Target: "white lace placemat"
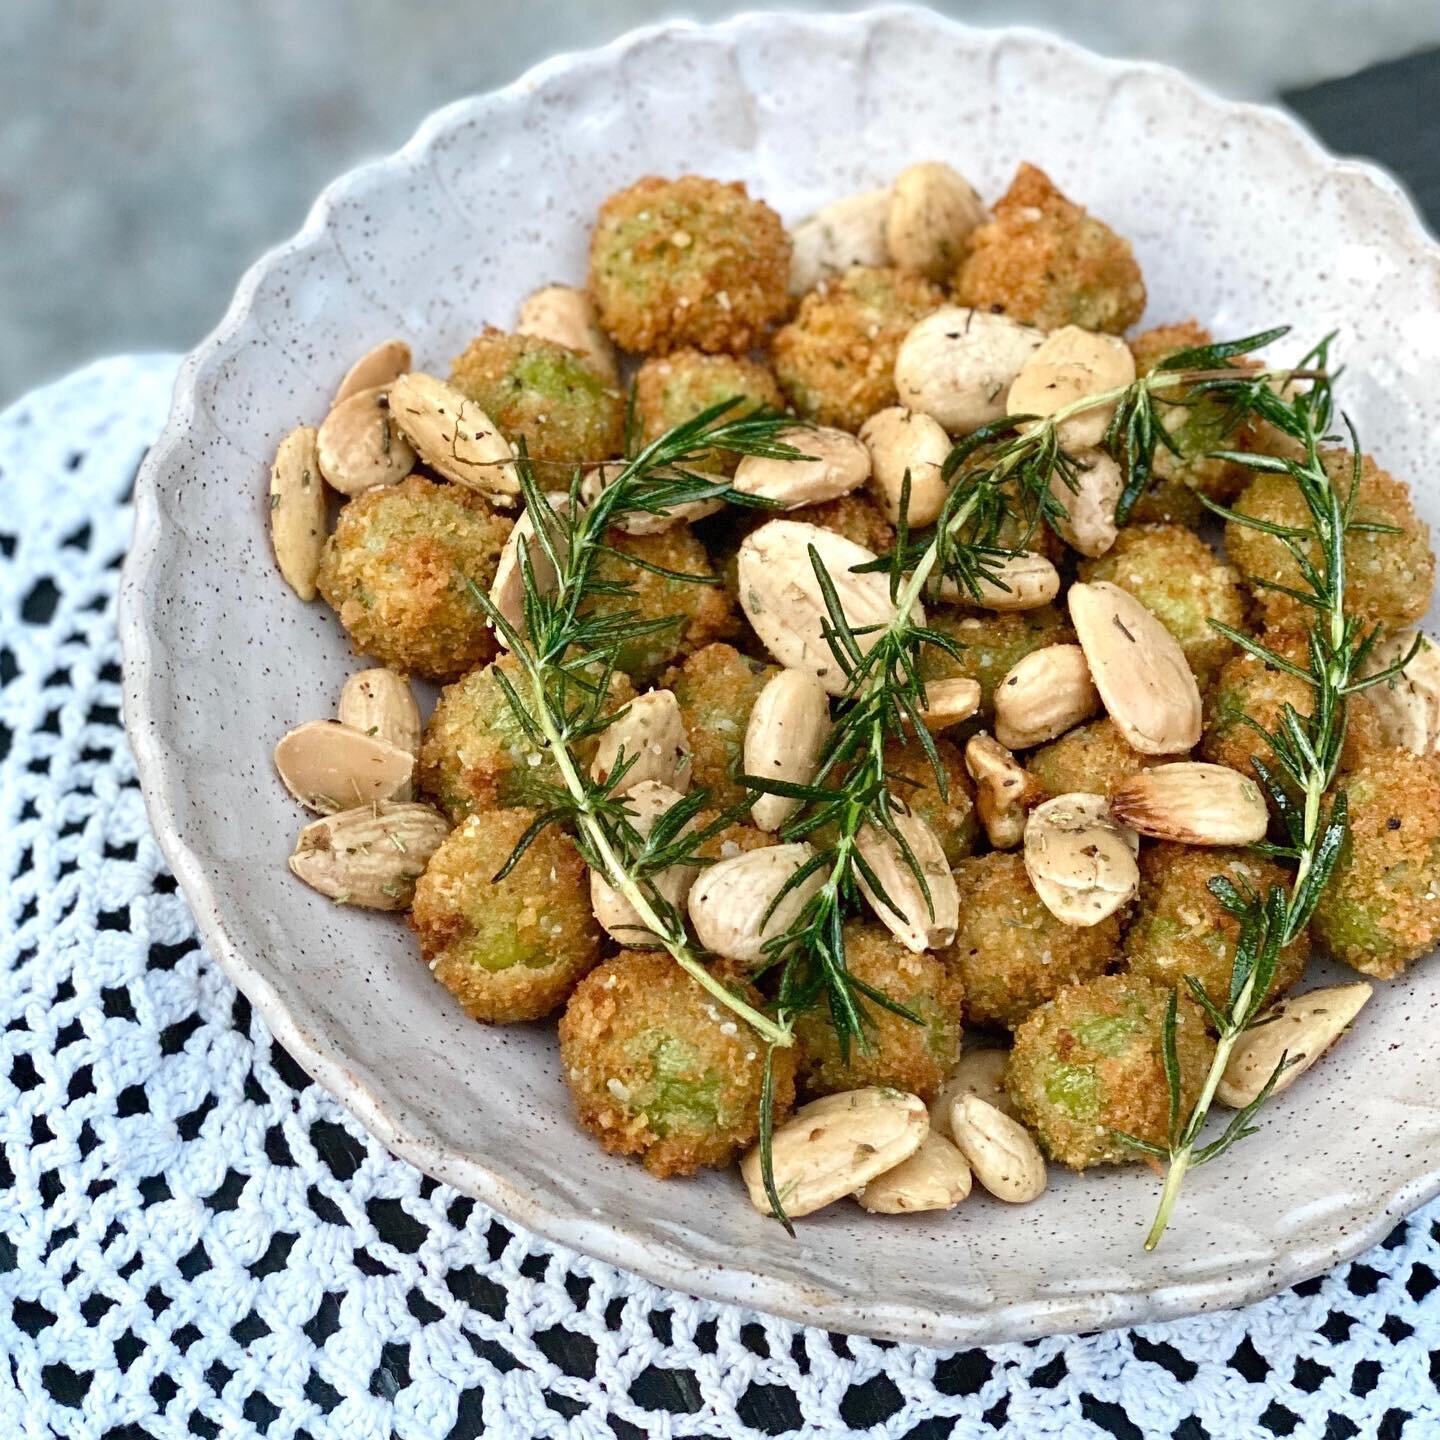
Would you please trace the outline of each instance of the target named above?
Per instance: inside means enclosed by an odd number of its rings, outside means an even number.
[[[1415,1440],[1440,1434],[1440,1204],[1417,1214],[1361,1260],[1253,1307],[1164,1326],[947,1353],[836,1336],[670,1293],[536,1240],[388,1155],[279,1048],[207,955],[150,835],[122,730],[114,604],[134,474],[168,407],[173,358],[102,361],[0,414],[0,1313],[0,1436],[423,1439],[472,1437],[867,1436],[1229,1440],[1275,1436]]]

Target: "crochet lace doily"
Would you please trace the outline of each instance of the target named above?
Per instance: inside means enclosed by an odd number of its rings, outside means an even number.
[[[0,1131],[0,1435],[41,1437],[295,1436],[414,1440],[478,1436],[869,1436],[927,1440],[1043,1436],[1238,1440],[1250,1436],[1421,1438],[1439,1433],[1440,1206],[1419,1212],[1361,1260],[1253,1307],[1163,1326],[949,1353],[846,1338],[668,1292],[538,1241],[388,1155],[280,1049],[206,953],[151,837],[120,723],[120,665],[113,612],[134,474],[166,411],[175,361],[154,357],[102,362],[30,396],[0,416]]]

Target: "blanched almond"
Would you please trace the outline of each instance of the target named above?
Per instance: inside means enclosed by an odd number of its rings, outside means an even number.
[[[974,1094],[963,1094],[952,1105],[951,1128],[956,1144],[970,1165],[974,1176],[989,1193],[1006,1203],[1026,1203],[1037,1198],[1046,1189],[1047,1177],[1045,1161],[1034,1140],[1020,1123]]]
[[[404,340],[393,338],[377,344],[352,366],[340,383],[332,403],[332,409],[355,394],[378,387],[385,387],[412,368],[411,348]]]
[[[876,559],[874,553],[834,532],[805,522],[774,519],[765,523],[744,539],[738,555],[739,602],[761,641],[781,665],[813,674],[831,695],[844,694],[849,678],[825,636],[829,613],[808,551],[813,547],[836,589],[845,618],[856,631],[859,649],[866,653],[879,636],[871,627],[890,625],[896,614],[884,573],[854,573],[853,567]],[[923,621],[923,607],[917,602],[912,612],[916,621]]]
[[[705,517],[724,509],[726,501],[717,498],[682,503],[656,511],[626,509],[615,521],[615,526],[625,533],[635,535],[656,534]],[[592,505],[604,490],[626,470],[628,462],[617,460],[593,467],[586,472],[581,482],[581,496],[586,505]],[[658,467],[649,473],[655,481],[671,478],[673,473],[665,467]],[[704,474],[698,468],[689,473]],[[717,482],[723,482],[723,477],[716,476]]]
[[[1117,819],[1144,834],[1189,845],[1218,846],[1244,846],[1264,839],[1269,823],[1268,806],[1257,783],[1239,772],[1217,764],[1185,761],[1155,766],[1130,775],[1113,788],[1109,807]]]
[[[499,505],[513,505],[520,492],[512,447],[487,414],[476,404],[452,386],[432,376],[417,372],[400,377],[390,388],[390,414],[426,464],[447,479],[477,491]]]
[[[1145,754],[1175,754],[1193,749],[1201,736],[1202,706],[1196,680],[1177,642],[1163,624],[1132,595],[1108,581],[1072,584],[1067,596],[1070,615],[1099,693],[1111,718],[1131,747]]]
[[[773,1132],[771,1151],[773,1179],[783,1207],[791,1218],[801,1218],[856,1191],[918,1151],[929,1129],[928,1113],[920,1097],[881,1086],[830,1094],[803,1106]],[[752,1205],[764,1215],[771,1212],[764,1186],[758,1145],[744,1156],[740,1168]]]
[[[1116,460],[1103,450],[1084,450],[1074,455],[1079,467],[1074,491],[1068,486],[1058,472],[1052,477],[1050,492],[1066,514],[1058,523],[1059,534],[1080,554],[1093,558],[1105,554],[1114,544],[1118,534],[1115,512],[1124,487],[1124,480]]]
[[[318,463],[317,432],[313,427],[300,427],[288,434],[278,449],[272,469],[269,492],[269,516],[274,553],[283,578],[303,602],[313,600],[317,592],[316,581],[326,537],[326,501]]]
[[[976,592],[964,591],[948,576],[942,581],[940,592],[942,598],[953,603],[966,603],[1003,613],[1030,610],[1048,604],[1059,592],[1060,578],[1055,566],[1044,556],[1030,551],[992,559],[987,565],[987,574],[979,578]]]
[[[765,959],[767,942],[785,933],[793,925],[805,905],[824,884],[824,867],[788,890],[776,905],[780,892],[817,852],[803,841],[745,852],[705,868],[689,894],[689,915],[697,937],[706,948],[722,956],[749,965]]]
[[[997,740],[1010,750],[1030,748],[1057,737],[1098,712],[1101,699],[1091,679],[1084,653],[1078,645],[1058,644],[1040,648],[1023,657],[1004,676],[994,691],[995,733]]]
[[[932,1129],[915,1152],[898,1165],[869,1181],[855,1192],[855,1200],[870,1214],[899,1214],[952,1209],[970,1194],[972,1181],[969,1164],[954,1143]]]
[[[1098,924],[1130,901],[1139,890],[1138,836],[1115,821],[1103,796],[1074,792],[1045,801],[1032,811],[1026,823],[1024,858],[1026,870],[1035,891],[1048,910],[1067,925],[1082,928]]]
[[[856,875],[860,891],[876,915],[900,942],[914,952],[942,948],[953,941],[959,918],[959,893],[941,844],[933,829],[919,815],[898,813],[892,817],[896,830],[918,865],[924,887],[897,839],[879,826],[865,825],[856,837],[856,852],[878,881],[882,894],[877,894],[863,872]]]
[[[416,882],[450,829],[443,816],[425,804],[381,802],[329,815],[304,827],[288,864],[292,872],[312,888],[338,902],[382,910],[404,910],[412,904]]]
[[[320,471],[333,489],[350,497],[377,486],[396,484],[412,471],[417,455],[397,423],[389,402],[389,391],[383,386],[355,392],[333,408],[317,431],[317,455]]]
[[[1026,361],[1009,388],[1007,407],[1009,414],[1046,417],[1092,396],[1131,385],[1135,378],[1134,355],[1124,340],[1117,336],[1093,333],[1072,325],[1053,331]],[[1056,435],[1062,449],[1072,452],[1098,446],[1116,410],[1114,401],[1080,411],[1059,424]],[[1034,428],[1035,421],[1021,427]]]
[[[515,333],[544,339],[582,354],[596,371],[611,385],[618,383],[618,367],[615,347],[600,325],[593,302],[585,292],[570,286],[555,284],[533,291],[520,305]]]
[[[589,871],[592,910],[600,926],[621,945],[633,947],[650,943],[651,932],[630,900],[611,885],[598,868]],[[658,781],[643,781],[625,793],[625,804],[632,826],[642,838],[648,838],[657,821],[683,798],[678,791]],[[662,900],[675,910],[683,913],[687,896],[697,874],[696,867],[688,865],[673,865],[650,877],[650,884]]]
[[[889,262],[886,233],[890,202],[890,189],[882,188],[845,197],[826,206],[796,224],[791,230],[792,246],[789,289],[792,296],[803,296],[824,280],[844,273],[854,265],[883,266]]]
[[[858,435],[870,454],[872,490],[892,524],[898,521],[907,473],[909,478],[908,524],[915,528],[933,523],[943,507],[949,488],[941,473],[951,448],[950,438],[937,420],[919,411],[897,406],[878,411],[865,422]]]
[[[332,720],[306,722],[288,733],[275,746],[274,763],[287,790],[304,806],[324,815],[392,799],[407,791],[411,782],[415,756],[379,736],[371,736]]]
[[[672,691],[663,689],[647,692],[630,701],[600,735],[590,769],[593,778],[604,785],[622,760],[633,761],[615,793],[625,794],[646,781],[658,781],[682,796],[690,787],[693,758],[692,751],[678,701]]]
[[[1370,654],[1364,673],[1372,676],[1406,658],[1418,638],[1421,646],[1399,674],[1364,692],[1376,712],[1386,742],[1421,755],[1440,753],[1440,647],[1411,627],[1382,638]]]
[[[885,234],[891,263],[900,268],[916,272],[933,280],[947,282],[952,278],[970,234],[986,219],[986,209],[973,187],[953,167],[940,162],[921,162],[903,169],[892,184]]]
[[[1286,1090],[1344,1034],[1373,993],[1373,985],[1362,982],[1314,990],[1287,998],[1262,1015],[1242,1035],[1232,1051],[1216,1093],[1222,1103],[1238,1110],[1256,1099],[1284,1056],[1291,1063],[1280,1073],[1271,1094]]]
[[[1025,363],[1044,341],[1044,333],[998,314],[953,305],[933,312],[913,326],[900,346],[894,370],[900,404],[933,416],[950,434],[966,434],[1005,416],[1008,390]]]
[[[386,668],[378,667],[356,673],[349,678],[342,689],[337,711],[340,723],[368,735],[376,736],[417,757],[420,749],[422,728],[419,709],[409,683],[405,678]]]
[[[816,678],[802,671],[785,669],[773,676],[762,689],[751,710],[744,742],[743,764],[747,774],[761,778],[806,785],[815,778],[831,724],[828,694]],[[752,806],[751,815],[758,829],[774,833],[801,803],[798,799],[763,793]]]
[[[997,849],[1011,849],[1022,842],[1029,807],[1044,797],[1043,789],[1009,751],[986,733],[980,732],[967,741],[964,755],[967,771],[975,782],[977,791],[976,808],[991,845]]]
[[[789,460],[757,455],[745,455],[737,465],[732,483],[736,491],[773,501],[782,509],[793,509],[834,499],[863,485],[870,475],[870,457],[864,443],[841,429],[818,427],[793,427],[779,432],[775,439],[798,449],[805,458]]]
[[[933,733],[938,733],[968,719],[979,710],[982,694],[978,681],[965,677],[956,677],[948,680],[931,681],[925,684],[925,707],[922,712],[922,719],[926,729]]]
[[[1004,1087],[1004,1078],[1009,1056],[1009,1050],[991,1046],[977,1049],[967,1049],[956,1066],[943,1082],[930,1103],[932,1129],[946,1136],[951,1136],[952,1106],[962,1095],[973,1094],[1013,1118],[1018,1119],[1018,1114]]]
[[[503,545],[488,597],[502,617],[523,637],[525,633],[524,602],[524,575],[521,563],[522,546],[539,593],[546,596],[556,588],[559,576],[544,546],[536,536],[535,519],[528,507],[512,527]],[[552,517],[541,516],[541,521],[549,527],[547,532],[554,548],[563,559],[568,552],[568,539],[562,527],[552,523]],[[565,516],[569,509],[569,495],[557,492],[545,496],[554,516]],[[509,649],[509,642],[502,628],[495,626],[497,642]]]

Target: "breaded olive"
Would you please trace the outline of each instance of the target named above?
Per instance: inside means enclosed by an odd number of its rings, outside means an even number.
[[[1235,648],[1234,643],[1210,626],[1212,619],[1239,630],[1245,629],[1245,596],[1235,569],[1222,561],[1198,534],[1176,525],[1139,525],[1122,529],[1110,550],[1099,558],[1081,561],[1079,570],[1082,581],[1109,581],[1133,595],[1163,623],[1181,647],[1202,691]]]
[[[1435,558],[1430,547],[1428,525],[1415,513],[1408,487],[1363,455],[1353,521],[1394,527],[1395,533],[1349,529],[1345,543],[1347,608],[1367,621],[1393,627],[1417,621],[1427,610],[1434,585]],[[1306,592],[1306,586],[1295,560],[1280,538],[1232,521],[1226,524],[1225,541],[1228,555],[1241,574]],[[1257,474],[1234,505],[1236,512],[1278,525],[1309,529],[1313,521],[1298,487],[1288,474]],[[1254,585],[1254,603],[1268,626],[1305,623],[1312,612],[1288,595]],[[1350,494],[1353,456],[1344,450],[1322,451],[1326,471],[1342,497]],[[1302,541],[1312,561],[1321,558],[1316,543]]]
[[[971,234],[969,252],[961,262],[955,280],[956,297],[962,305],[999,312],[1045,331],[1072,324],[1091,331],[1120,334],[1139,319],[1146,301],[1145,286],[1129,242],[1065,197],[1041,169],[1022,163],[1007,193],[994,205],[993,218]]]
[[[808,1095],[821,1095],[875,1085],[889,1086],[930,1099],[960,1057],[964,987],[958,974],[933,953],[911,953],[879,923],[852,920],[845,925],[843,934],[847,968],[854,977],[918,1017],[918,1022],[897,1014],[861,995],[868,1050],[851,1038],[848,1062],[841,1057],[839,1042],[827,1010],[822,1006],[805,1011],[796,1021],[796,1033],[802,1045],[800,1084]]]
[[[495,638],[468,582],[487,592],[512,522],[494,513],[480,495],[413,475],[396,485],[371,489],[346,503],[322,553],[317,585],[320,593],[336,611],[357,650],[394,669],[444,681],[465,673],[496,653]]]
[[[625,399],[581,353],[544,339],[486,328],[454,362],[450,381],[460,392],[477,403],[513,445],[523,439],[528,455],[537,462],[541,481],[563,489],[569,485],[568,468],[576,464],[611,460],[623,451]]]
[[[1119,1131],[1157,1146],[1167,1143],[1170,1098],[1163,1058],[1163,1022],[1171,991],[1139,976],[1122,974],[1098,977],[1067,988],[1031,1014],[1017,1030],[1005,1076],[1005,1091],[1050,1157],[1074,1169],[1139,1160],[1140,1154],[1117,1137]],[[1205,1030],[1197,1006],[1177,1008],[1176,1037],[1182,1116],[1194,1107],[1215,1047]]]
[[[650,176],[609,197],[601,207],[590,242],[589,286],[603,327],[623,349],[661,355],[688,345],[707,352],[743,353],[756,344],[787,309],[790,240],[775,210],[748,195],[744,185],[688,175],[672,180]]]
[[[558,786],[561,779],[552,759],[537,746],[518,717],[495,671],[502,670],[520,700],[528,704],[531,693],[524,671],[513,657],[505,653],[493,664],[480,667],[443,690],[426,727],[417,770],[417,784],[455,823],[474,812],[542,803],[538,788]],[[622,673],[612,675],[607,710],[619,710],[634,696],[634,688]],[[576,746],[580,758],[587,764],[596,743],[593,737]]]
[[[952,639],[963,650],[960,658],[932,644],[921,649],[921,677],[928,681],[965,676],[979,681],[982,693],[980,716],[987,719],[993,715],[993,691],[1009,670],[1023,657],[1038,649],[1055,644],[1074,643],[1074,633],[1059,609],[1052,604],[1025,611],[970,613],[947,607],[927,614],[928,626]]]
[[[1125,740],[1112,720],[1107,716],[1074,729],[1058,739],[1032,752],[1026,759],[1026,769],[1053,796],[1075,793],[1088,793],[1108,796],[1113,786],[1141,770],[1177,758],[1173,756],[1147,756],[1133,749]]]
[[[1055,996],[1063,987],[1101,974],[1120,959],[1121,917],[1113,914],[1093,927],[1066,926],[1046,908],[1029,880],[1021,853],[996,851],[961,861],[954,871],[960,895],[960,919],[953,945],[942,954],[947,963],[959,970],[965,985],[968,1018],[975,1024],[1016,1028],[1035,1007]]]
[[[687,525],[679,525],[657,534],[629,535],[616,529],[608,532],[605,543],[612,553],[601,554],[593,570],[594,581],[604,584],[625,583],[629,589],[624,593],[592,593],[581,605],[583,615],[626,615],[632,620],[667,621],[663,627],[627,639],[618,649],[617,665],[640,686],[651,684],[668,664],[715,641],[735,635],[740,627],[734,604],[713,571],[706,550]]]
[[[1175,482],[1226,505],[1244,489],[1254,473],[1236,462],[1217,457],[1213,452],[1224,450],[1238,451],[1254,448],[1254,427],[1247,422],[1228,424],[1228,404],[1222,398],[1177,387],[1158,392],[1159,409],[1171,442],[1181,451],[1178,456],[1162,443],[1155,446],[1152,471],[1152,488],[1157,493]],[[1147,329],[1130,343],[1138,376],[1150,375],[1164,361],[1181,351],[1212,343],[1211,334],[1193,321]],[[1229,362],[1237,368],[1253,368],[1243,360]],[[1194,524],[1193,520],[1177,519],[1175,523]],[[1164,402],[1183,399],[1184,405]]]
[[[504,879],[495,879],[536,816],[534,810],[504,809],[469,816],[440,845],[417,884],[411,919],[424,961],[474,1018],[500,1024],[540,1019],[561,1005],[575,984],[599,959],[603,935],[591,911],[586,868],[570,838],[552,826],[540,833]]]
[[[741,401],[723,414],[725,424],[757,411],[779,411],[784,403],[770,368],[750,358],[726,355],[708,355],[692,348],[645,360],[637,372],[634,383],[635,410],[640,428],[640,442],[645,445],[724,401]],[[732,475],[738,459],[733,452],[709,450],[692,462],[694,469]]]
[[[723,1167],[757,1139],[765,1045],[747,1025],[722,1007],[663,950],[627,950],[596,968],[575,989],[559,1025],[562,1068],[581,1124],[611,1153],[639,1155],[648,1170],[660,1177],[691,1174],[703,1166]],[[794,1047],[774,1051],[774,1112],[777,1124],[789,1113],[794,1101]],[[751,1005],[760,1003],[756,991],[733,978],[727,982]]]
[[[1197,847],[1159,841],[1144,848],[1140,856],[1141,885],[1135,915],[1125,935],[1124,952],[1129,970],[1167,987],[1179,987],[1182,999],[1188,998],[1184,977],[1195,977],[1220,1010],[1227,1005],[1240,923],[1226,912],[1208,887],[1212,876],[1227,879],[1242,893],[1252,892],[1263,896],[1275,887],[1288,890],[1292,874],[1276,862],[1240,849]],[[1310,952],[1309,934],[1303,933],[1281,952],[1267,998],[1276,998],[1301,978]]]
[[[975,849],[978,821],[975,811],[973,785],[965,767],[960,749],[950,740],[937,736],[934,742],[945,779],[945,794],[941,793],[931,760],[918,740],[888,743],[884,761],[891,796],[927,823],[941,842],[947,862],[952,866]]]
[[[1375,749],[1341,780],[1348,801],[1350,832],[1336,868],[1313,916],[1312,933],[1322,948],[1363,973],[1382,979],[1394,978],[1440,943],[1440,761],[1401,749]]]
[[[771,357],[780,385],[798,414],[808,420],[856,432],[872,414],[898,402],[893,370],[901,341],[913,325],[944,302],[940,288],[918,276],[892,268],[857,266],[837,277],[822,282],[801,301],[795,319],[775,333]]]
[[[716,809],[730,809],[745,800],[748,791],[733,777],[743,769],[743,746],[751,710],[765,684],[778,671],[776,666],[744,656],[730,644],[715,643],[698,650],[663,676],[663,685],[675,694],[693,751],[692,786],[706,791]]]

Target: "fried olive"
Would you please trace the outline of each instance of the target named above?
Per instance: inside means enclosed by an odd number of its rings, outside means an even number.
[[[958,747],[948,739],[937,737],[934,743],[945,779],[945,792],[942,796],[931,760],[917,739],[902,743],[892,742],[886,747],[884,762],[891,795],[928,824],[942,844],[947,862],[952,866],[974,850],[978,829],[973,787]]]
[[[1048,645],[1074,643],[1075,635],[1059,609],[1052,604],[1025,611],[974,614],[950,608],[938,609],[927,617],[929,627],[949,637],[961,650],[960,658],[937,646],[927,645],[921,650],[921,673],[923,680],[940,680],[964,676],[978,680],[982,692],[981,717],[987,719],[993,715],[993,691],[1011,668],[1026,655]]]
[[[723,421],[733,421],[759,410],[779,411],[784,404],[774,376],[766,365],[745,357],[705,354],[691,348],[646,360],[637,371],[634,384],[635,408],[642,443],[649,444],[670,430],[693,419],[724,401],[741,401],[723,414]],[[732,475],[739,457],[733,453],[711,449],[692,462],[694,469]]]
[[[1163,1054],[1162,1029],[1171,991],[1145,978],[1124,974],[1098,977],[1063,989],[1053,1000],[1034,1011],[1018,1029],[1005,1076],[1005,1091],[1050,1157],[1076,1170],[1137,1160],[1140,1154],[1117,1136],[1120,1132],[1162,1147],[1168,1138],[1170,1101]],[[1214,1051],[1196,1006],[1177,1010],[1176,1041],[1182,1114],[1188,1113],[1197,1098]]]
[[[483,611],[475,601],[468,582],[487,591],[512,522],[495,514],[481,497],[458,486],[444,485],[413,475],[396,485],[372,489],[347,502],[322,553],[317,584],[320,593],[335,610],[358,652],[370,655],[393,669],[438,680],[450,680],[493,656],[497,647]]]
[[[539,834],[504,879],[495,879],[537,815],[532,810],[504,809],[469,816],[440,845],[418,883],[410,919],[429,969],[475,1019],[498,1024],[539,1019],[559,1006],[600,954],[602,933],[591,912],[585,867],[571,839],[552,826]]]
[[[593,970],[575,989],[559,1025],[562,1068],[581,1124],[611,1153],[639,1155],[648,1170],[661,1177],[692,1174],[702,1166],[724,1166],[757,1138],[765,1045],[751,1029],[728,1013],[664,951],[626,951]],[[794,1104],[794,1048],[774,1050],[774,1114],[778,1123]],[[733,987],[752,1005],[760,998],[752,989],[732,979]]]
[[[1014,1029],[1037,1006],[1055,996],[1064,986],[1099,975],[1119,960],[1120,917],[1113,914],[1092,927],[1066,926],[1044,906],[1030,881],[1021,853],[997,851],[961,861],[954,871],[960,894],[960,918],[954,943],[943,956],[964,978],[968,1016],[973,1023]]]
[[[879,923],[851,921],[843,928],[847,970],[857,979],[911,1012],[915,1020],[899,1015],[861,994],[868,1050],[852,1037],[847,1061],[842,1059],[839,1040],[824,1006],[804,1011],[795,1024],[803,1049],[800,1078],[802,1088],[812,1096],[876,1085],[890,1086],[930,1099],[959,1059],[964,988],[958,974],[934,954],[909,952]]]
[[[778,216],[767,204],[749,197],[744,185],[688,175],[672,180],[650,176],[609,197],[601,207],[591,238],[589,284],[603,327],[623,349],[659,354],[690,345],[707,352],[742,353],[758,342],[787,309],[790,241]]]
[[[1032,752],[1026,759],[1026,769],[1053,796],[1075,793],[1108,795],[1114,785],[1138,771],[1175,758],[1143,755],[1127,743],[1112,720],[1107,716],[1076,728],[1060,738]]]
[[[795,318],[776,333],[771,356],[780,385],[796,410],[804,419],[855,431],[875,412],[898,403],[893,370],[901,341],[915,323],[943,303],[943,291],[925,279],[893,268],[856,266],[837,278],[823,281],[802,300]]]

